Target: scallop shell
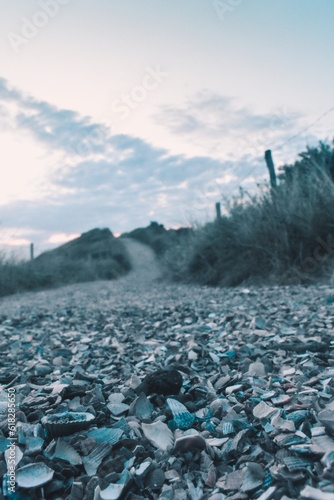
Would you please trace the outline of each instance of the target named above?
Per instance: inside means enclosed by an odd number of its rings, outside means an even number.
[[[97,470],[104,459],[111,451],[112,448],[110,444],[103,442],[96,445],[88,456],[84,457],[82,461],[87,475],[92,476],[96,474]]]
[[[42,462],[27,465],[17,470],[15,479],[18,486],[22,488],[31,488],[38,487],[52,480],[54,474],[54,470],[50,469],[46,464]]]
[[[72,465],[78,465],[82,464],[82,461],[80,456],[77,452],[73,447],[63,440],[59,438],[57,441],[56,448],[52,458],[58,458],[64,460],[68,462]]]
[[[233,424],[230,422],[225,422],[223,423],[222,423],[219,430],[220,430],[223,436],[227,436],[236,432],[235,431]]]
[[[113,444],[119,441],[123,433],[123,430],[119,428],[108,428],[105,427],[97,429],[93,429],[87,433],[88,436],[94,438],[96,441],[101,442],[108,442],[109,444]]]
[[[64,413],[50,414],[43,417],[41,421],[47,432],[50,437],[60,437],[70,435],[81,430],[87,429],[95,419],[94,414],[88,413],[62,412]]]
[[[187,409],[183,404],[176,400],[171,398],[167,398],[167,403],[169,407],[172,412],[177,427],[182,428],[188,428],[194,422],[195,418]]]
[[[311,462],[305,459],[297,457],[291,457],[286,457],[282,460],[290,472],[292,472],[300,470],[304,470],[309,466],[311,465]]]
[[[147,424],[143,423],[142,428],[145,436],[155,447],[160,449],[166,451],[173,446],[173,440],[174,442],[173,434],[170,430],[167,425],[160,421],[158,421],[152,424]]]

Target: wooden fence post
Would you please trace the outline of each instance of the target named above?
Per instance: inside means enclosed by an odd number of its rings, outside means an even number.
[[[275,170],[274,165],[272,158],[272,155],[271,150],[267,150],[266,152],[265,150],[265,159],[270,176],[270,182],[272,189],[276,188],[277,186],[277,182]]]
[[[221,206],[220,202],[217,202],[216,205],[216,215],[217,219],[220,219],[221,217]]]
[[[30,260],[33,260],[34,258],[34,245],[32,242],[30,245]]]

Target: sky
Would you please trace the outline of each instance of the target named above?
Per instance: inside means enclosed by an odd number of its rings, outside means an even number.
[[[329,0],[0,0],[0,150],[1,164],[0,201],[0,252],[14,252],[28,258],[30,242],[34,242],[36,254],[65,242],[95,227],[109,227],[115,235],[158,221],[170,229],[213,220],[216,202],[238,195],[239,187],[254,192],[257,185],[269,181],[263,153],[271,148],[276,168],[294,161],[307,146],[315,146],[320,140],[332,142],[334,134],[334,100],[333,96],[334,2]]]

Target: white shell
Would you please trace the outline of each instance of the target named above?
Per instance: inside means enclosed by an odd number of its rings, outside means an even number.
[[[160,449],[166,451],[173,446],[173,440],[174,442],[173,434],[166,424],[160,421],[158,421],[152,424],[147,424],[143,423],[142,428],[145,436],[155,447]]]
[[[53,478],[54,472],[53,470],[46,466],[46,464],[42,462],[27,465],[21,468],[16,471],[16,482],[19,487],[26,488],[32,488],[40,486],[48,482]]]
[[[111,445],[108,443],[102,442],[104,443],[98,443],[93,449],[89,455],[84,457],[82,461],[86,472],[90,476],[95,475],[100,465],[106,456],[110,453],[111,449]]]
[[[23,454],[21,450],[18,446],[15,446],[15,454],[13,454],[12,448],[7,448],[7,449],[4,454],[7,466],[7,470],[8,469],[14,465],[15,465],[15,469],[16,467],[22,458],[23,456]],[[15,464],[10,463],[12,462],[10,461],[15,460]]]
[[[75,449],[62,439],[58,438],[57,443],[55,451],[53,455],[53,458],[58,458],[64,460],[68,462],[72,465],[78,465],[82,464],[82,461],[80,456],[76,451]]]
[[[105,427],[101,428],[96,428],[89,431],[87,435],[90,437],[94,438],[96,441],[101,442],[107,442],[111,444],[113,444],[119,441],[123,433],[123,430],[118,428],[110,428]]]
[[[119,481],[117,483],[113,483],[109,485],[106,489],[100,491],[100,496],[101,500],[118,500],[120,497],[124,489],[127,485],[132,477],[128,470],[124,470]]]

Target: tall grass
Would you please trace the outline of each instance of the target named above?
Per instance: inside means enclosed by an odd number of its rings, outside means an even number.
[[[280,185],[274,191],[264,187],[254,196],[245,195],[227,205],[228,215],[195,231],[192,237],[167,251],[164,257],[164,262],[169,274],[176,280],[195,282],[203,284],[233,286],[244,282],[255,283],[270,283],[313,282],[331,273],[333,268],[332,252],[326,243],[334,236],[334,152],[332,147],[321,143],[318,148],[309,149],[300,155],[300,159],[293,165],[283,166]]]

